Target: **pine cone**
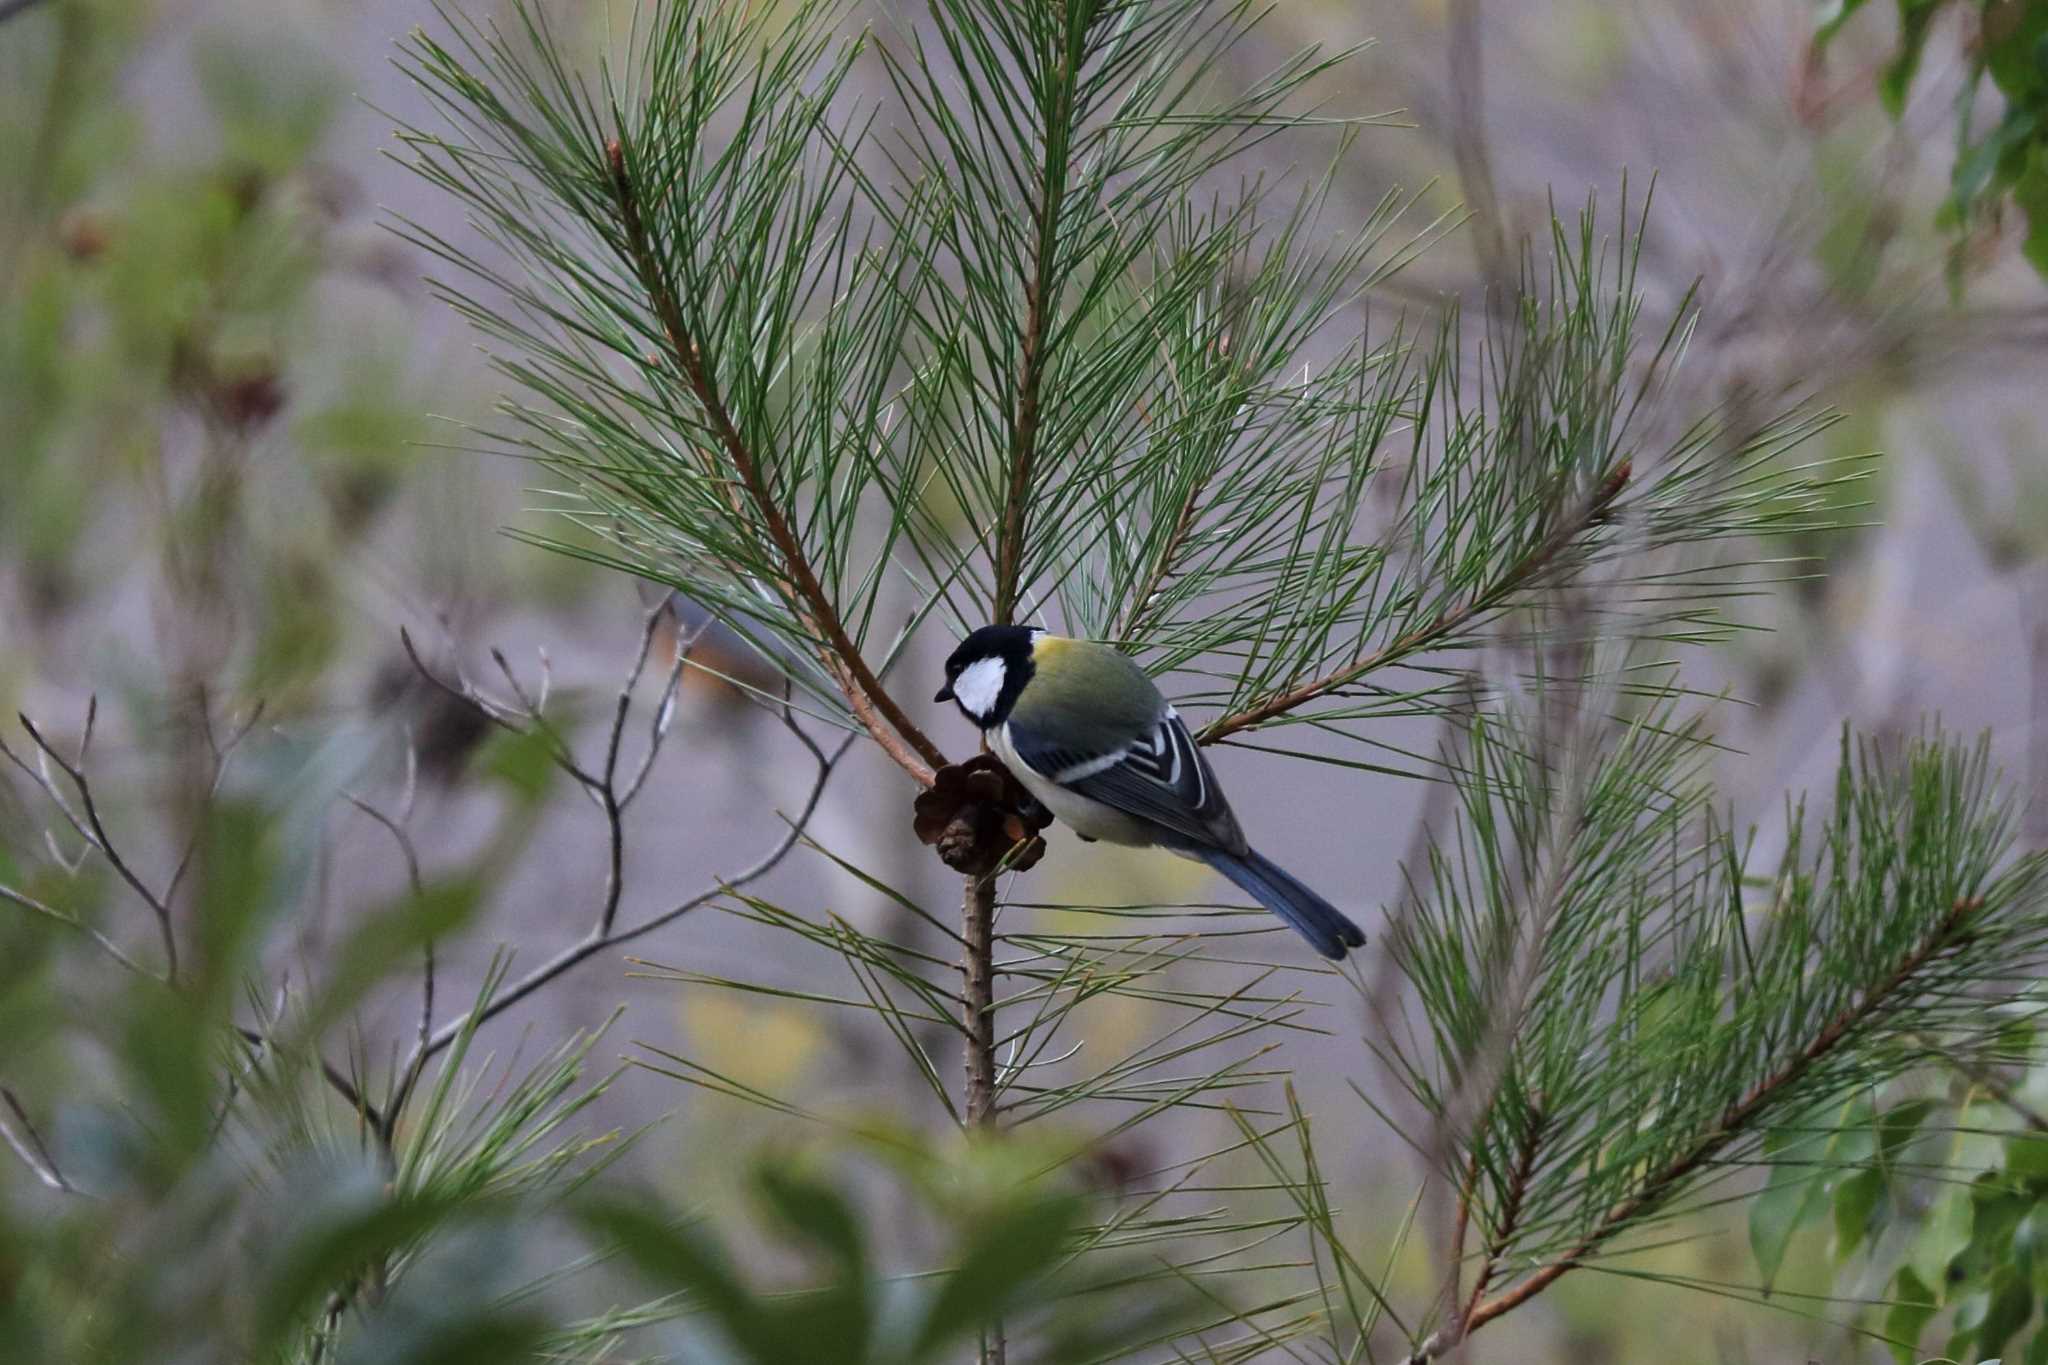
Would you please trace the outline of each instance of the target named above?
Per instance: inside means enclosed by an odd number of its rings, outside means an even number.
[[[935,847],[941,860],[956,871],[982,877],[1000,869],[1023,871],[1035,865],[1044,854],[1045,844],[1039,833],[1051,823],[1052,815],[1027,792],[993,755],[981,753],[963,763],[939,768],[932,787],[918,795],[914,803],[914,829],[921,842]]]

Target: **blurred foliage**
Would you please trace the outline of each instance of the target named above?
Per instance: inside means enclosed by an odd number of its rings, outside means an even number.
[[[678,1359],[773,1365],[828,1356],[845,1365],[918,1365],[956,1358],[986,1323],[1002,1317],[1033,1322],[1032,1344],[1013,1349],[1010,1359],[1048,1364],[1114,1359],[1190,1321],[1199,1300],[1183,1286],[1078,1273],[1071,1253],[1084,1234],[1092,1201],[1084,1191],[1045,1177],[1057,1154],[1024,1141],[975,1139],[949,1154],[904,1129],[871,1132],[849,1146],[887,1173],[891,1193],[910,1196],[917,1215],[934,1219],[945,1243],[942,1271],[912,1279],[896,1278],[874,1250],[875,1235],[854,1187],[787,1151],[757,1163],[748,1179],[754,1235],[795,1256],[804,1273],[794,1287],[783,1278],[760,1280],[739,1269],[749,1258],[713,1234],[615,1196],[591,1200],[579,1214],[584,1224],[617,1249],[654,1288],[684,1295],[727,1351],[684,1350]]]
[[[1960,231],[1996,218],[2007,201],[2027,218],[2029,227],[2021,249],[2038,271],[2048,277],[2048,0],[1897,0],[1898,48],[1878,77],[1879,96],[1893,119],[1900,117],[1937,20],[1945,13],[1967,12],[1977,25],[1968,49],[1969,68],[1958,93],[1958,141],[1949,198],[1940,215],[1945,224]],[[1823,9],[1815,36],[1816,53],[1823,51],[1864,5],[1866,0],[1831,0]],[[1974,116],[1980,91],[1987,81],[2003,100],[2003,115],[1987,129],[1977,128]],[[1959,273],[1965,244],[1956,247],[1955,268]]]
[[[366,553],[414,458],[422,401],[401,367],[410,267],[367,231],[359,187],[320,153],[343,97],[342,79],[311,33],[280,21],[204,30],[179,47],[203,104],[198,121],[161,121],[124,90],[124,71],[155,33],[150,6],[123,0],[42,6],[9,21],[0,56],[0,378],[10,438],[0,449],[0,586],[12,586],[20,629],[46,640],[147,582],[153,641],[132,641],[121,663],[142,688],[171,693],[172,719],[187,719],[193,691],[266,699],[274,716],[331,701],[356,556]]]
[[[174,901],[121,856],[118,840],[86,816],[75,863],[125,868],[136,880],[74,873],[64,812],[93,809],[88,739],[71,759],[39,729],[29,735],[42,760],[13,762],[16,773],[52,772],[44,817],[54,825],[43,859],[1,858],[0,1020],[10,1044],[0,1083],[0,1136],[13,1150],[0,1175],[0,1359],[114,1364],[194,1360],[463,1362],[611,1360],[624,1348],[682,1361],[791,1361],[818,1349],[847,1362],[938,1361],[997,1314],[1031,1324],[1037,1345],[1014,1360],[1106,1359],[1178,1328],[1197,1297],[1130,1256],[1076,1263],[1092,1227],[1093,1187],[1047,1144],[993,1140],[934,1145],[909,1128],[880,1127],[799,1149],[787,1137],[752,1164],[751,1201],[733,1236],[711,1232],[623,1182],[610,1169],[639,1136],[593,1125],[593,1109],[621,1072],[592,1070],[605,1028],[565,1034],[533,1058],[482,1055],[475,1029],[537,979],[509,977],[509,954],[493,958],[477,997],[461,1005],[448,1048],[386,1069],[365,1056],[357,1021],[381,1000],[417,1001],[420,1047],[433,1031],[433,945],[457,942],[490,902],[570,760],[541,726],[489,741],[464,780],[496,799],[496,826],[464,862],[426,872],[388,904],[358,910],[300,983],[288,967],[320,831],[295,815],[319,757],[270,732],[238,739],[253,749],[207,805],[192,848],[176,972],[144,967],[114,944],[122,914]],[[884,1247],[918,1225],[938,1268],[908,1277]],[[726,1175],[750,1165],[730,1144],[714,1144],[707,1169]],[[337,1036],[353,1041],[340,1061],[322,1054]]]
[[[568,741],[536,707],[524,732],[371,661],[345,619],[366,582],[384,588],[387,528],[410,499],[434,570],[452,578],[460,535],[492,520],[447,474],[418,478],[425,368],[410,348],[410,261],[358,235],[356,187],[322,157],[350,84],[298,17],[201,30],[152,55],[157,11],[139,0],[50,0],[7,20],[0,59],[0,588],[8,597],[0,693],[49,684],[64,632],[123,649],[122,760],[102,796],[117,834],[143,827],[139,875],[40,800],[36,769],[68,801],[85,792],[38,758],[0,773],[0,1181],[0,1359],[108,1362],[228,1359],[387,1362],[620,1359],[930,1361],[969,1350],[981,1323],[1008,1322],[1016,1362],[1105,1360],[1178,1339],[1184,1358],[1365,1357],[1394,1330],[1387,1298],[1427,1303],[1438,1272],[1404,1191],[1357,1191],[1324,1174],[1274,1049],[1322,1026],[1241,924],[1205,910],[1206,951],[1188,935],[1175,863],[1114,882],[1142,905],[1008,904],[1003,929],[1003,1116],[1033,1129],[999,1142],[950,1132],[949,1031],[960,1015],[945,924],[849,860],[835,866],[931,935],[907,942],[734,894],[733,914],[833,963],[855,985],[838,993],[678,966],[693,1057],[637,1048],[636,1061],[757,1105],[779,1138],[767,1152],[707,1121],[676,1180],[689,1207],[668,1207],[611,1166],[634,1142],[595,1117],[619,1073],[596,1063],[603,1029],[557,1034],[535,1056],[490,1057],[466,1023],[433,1055],[425,996],[418,1072],[377,1056],[394,1009],[408,1039],[424,966],[488,915],[546,809],[600,793],[563,779]],[[2017,1346],[2045,1360],[2042,1071],[1972,1073],[1830,1103],[1764,1137],[1750,1242],[1767,1278],[1787,1281],[1816,1236],[1891,1277],[1870,1327],[1903,1342],[1938,1330],[1957,1359]],[[1988,3],[1971,101],[1986,77],[2008,102],[1998,129],[1964,137],[1949,215],[1960,226],[2009,201],[2031,216],[2030,257],[2043,264],[2042,6]],[[319,943],[323,825],[342,772],[469,801],[407,890],[352,903],[335,940]],[[1530,1269],[1512,1255],[1557,1232],[1502,1211],[1516,1153],[1566,1132],[1542,1087],[1507,1093],[1471,1142],[1496,1289]],[[1171,358],[1200,408],[1236,350],[1294,335],[1278,313],[1213,341],[1212,293],[1187,287]],[[1638,992],[1625,1048],[1703,1028],[1721,997],[1704,930],[1684,975]],[[816,1064],[849,1008],[898,1043],[907,1066],[848,1115],[816,1112],[830,1086],[872,1087]],[[1845,172],[1820,262],[1838,290],[1883,295],[1872,252],[1883,206]],[[1547,1022],[1518,1062],[1576,1101],[1590,1092],[1580,1034],[1612,1016],[1539,997]],[[1503,528],[1543,532],[1542,502],[1496,471],[1476,516],[1487,531],[1430,584],[1483,587]],[[1634,317],[1592,315],[1595,258],[1591,228],[1552,243],[1587,286],[1545,344],[1623,357]],[[1526,410],[1589,429],[1562,458],[1606,489],[1622,435],[1600,429],[1615,393],[1562,383]],[[1458,958],[1487,935],[1470,933],[1424,963],[1447,1038],[1472,1029],[1491,966]],[[1176,554],[1174,519],[1147,517],[1078,614],[1115,608]],[[1142,488],[1105,462],[1091,514],[1198,502],[1176,461],[1147,454]],[[417,770],[401,775],[366,731],[306,722],[374,671],[370,706],[411,734]],[[963,392],[1008,342],[999,300],[977,324],[925,337]],[[1266,624],[1249,608],[1220,625],[1195,576],[1160,595],[1199,644]],[[950,577],[972,487],[920,507],[912,531]],[[1619,1142],[1533,1167],[1548,1189],[1615,1187]],[[1905,41],[1884,92],[1896,112],[1940,3],[1901,3]],[[1831,523],[1865,494],[1855,481],[1764,487]],[[1473,805],[1477,846],[1533,847],[1539,798],[1519,803],[1507,832],[1489,822],[1493,793]],[[1226,208],[1202,268],[1231,287],[1255,233]],[[1012,194],[966,192],[947,222],[1031,225]],[[1202,1114],[1232,1134],[1190,1157],[1146,1126]],[[523,987],[497,959],[457,1016],[497,1010]],[[147,904],[160,899],[185,961],[159,974]],[[1251,564],[1262,541],[1219,523],[1205,551]],[[1247,410],[1295,402],[1292,365],[1275,365]],[[1692,484],[1665,533],[1729,510]],[[1505,450],[1515,422],[1451,429],[1475,451]],[[1121,302],[1113,273],[1080,248],[1065,268]],[[1638,960],[1602,940],[1584,913],[1564,918],[1608,967]],[[198,92],[196,126],[150,106],[171,85]],[[214,725],[244,720],[249,753],[230,773]],[[1619,27],[1597,9],[1586,62],[1618,50]],[[1050,563],[1090,525],[1084,516],[1031,546]],[[1678,1100],[1637,1148],[1685,1139]],[[949,6],[955,41],[987,43],[971,6]],[[403,881],[410,828],[392,819],[387,871]],[[1455,370],[1425,367],[1404,400],[1454,387]],[[951,467],[920,450],[903,483],[942,482]],[[1243,506],[1285,508],[1287,490],[1250,479]],[[1392,352],[1363,352],[1347,377],[1376,385]],[[1481,921],[1446,875],[1443,920]],[[1633,819],[1670,798],[1617,783]],[[147,56],[176,73],[137,92],[130,73]],[[1150,366],[1153,342],[1133,331],[1126,376]],[[1468,504],[1459,479],[1430,476],[1431,498]],[[1356,1232],[1390,1243],[1385,1264],[1363,1265]],[[1332,502],[1334,527],[1362,507],[1363,482]],[[92,728],[52,740],[85,767]],[[1398,713],[1415,698],[1356,701],[1359,717]],[[929,107],[963,149],[961,110]],[[920,57],[897,76],[936,89]],[[833,1135],[796,1146],[798,1118]],[[1238,479],[1219,444],[1208,477]],[[943,1141],[912,1125],[907,1090]],[[1328,413],[1359,408],[1329,384]],[[736,336],[760,310],[723,314]],[[1004,175],[966,161],[985,189]]]

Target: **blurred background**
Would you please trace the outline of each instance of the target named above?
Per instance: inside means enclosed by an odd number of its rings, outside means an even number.
[[[421,681],[399,642],[404,627],[433,667],[498,685],[494,648],[579,744],[599,741],[638,646],[651,592],[501,533],[544,524],[535,470],[471,450],[496,394],[471,333],[422,286],[434,263],[389,230],[396,219],[466,243],[460,213],[391,157],[393,124],[434,118],[390,59],[395,38],[437,18],[424,0],[11,0],[0,23],[0,704],[75,744],[96,694],[95,791],[133,862],[157,880],[175,864],[215,783],[259,791],[300,820],[292,906],[274,970],[305,974],[355,917],[401,893],[408,871],[389,830],[347,797],[390,813],[410,788],[408,829],[428,867],[462,867],[504,827],[504,799],[470,779],[482,726]],[[1894,117],[1882,92],[1900,40],[1893,5],[1865,5],[1820,54],[1809,0],[1384,0],[1359,6],[1288,0],[1239,55],[1246,77],[1302,44],[1374,45],[1327,84],[1332,108],[1402,114],[1412,127],[1368,130],[1344,167],[1338,213],[1364,214],[1394,185],[1421,192],[1414,225],[1463,203],[1472,218],[1373,302],[1385,314],[1429,315],[1457,297],[1475,318],[1552,214],[1651,188],[1642,274],[1653,332],[1698,282],[1704,316],[1658,419],[1681,427],[1711,409],[1756,419],[1803,399],[1843,411],[1811,457],[1884,453],[1842,510],[1859,528],[1771,552],[1815,557],[1812,573],[1738,609],[1762,630],[1690,659],[1692,685],[1741,700],[1721,713],[1723,795],[1770,849],[1786,795],[1829,781],[1843,722],[1896,735],[1931,715],[1991,739],[2005,769],[2048,797],[2048,407],[2048,285],[2024,257],[2025,216],[1984,212],[1945,222],[1976,20],[1971,5],[1940,14]],[[633,917],[685,899],[769,849],[810,788],[812,759],[776,717],[703,669],[685,672],[670,740],[630,821],[623,903]],[[635,979],[622,955],[602,955],[492,1026],[494,1048],[598,1023],[625,1001],[613,1038],[687,1052],[767,1090],[825,1087],[916,1115],[930,1108],[879,1031],[806,1006]],[[1858,1360],[1883,1353],[1829,1322],[1582,1275],[1468,1347],[1470,1360]],[[1437,804],[1426,784],[1226,751],[1219,765],[1267,850],[1372,925]],[[484,917],[440,962],[445,1001],[466,1001],[500,945],[532,965],[581,937],[606,884],[604,823],[576,791],[553,790],[497,869]],[[1346,1220],[1363,1235],[1407,1207],[1416,1161],[1347,1088],[1383,1093],[1354,995],[1332,987],[1322,1036],[1287,1043]],[[826,791],[811,836],[944,917],[959,885],[911,836],[901,775],[858,745]],[[630,1159],[666,1189],[715,1199],[720,1147],[774,1137],[773,1119],[641,1072],[604,1095],[605,1121],[631,1125],[675,1113]],[[830,993],[836,959],[790,957],[786,939],[707,908],[632,946],[647,961]],[[1216,893],[1189,864],[1080,845],[1059,832],[1019,894],[1038,901],[1174,901]],[[799,853],[757,889],[782,905],[908,940],[925,931],[902,907],[818,855]],[[0,781],[0,872],[45,864],[47,811],[15,773]],[[1739,1218],[1663,1254],[1674,1273],[1756,1280]],[[630,3],[560,0],[550,10],[566,43],[595,54]],[[1778,1277],[1793,1289],[1868,1293],[1815,1236]],[[364,1008],[356,1046],[382,1057],[409,1023],[397,996]],[[709,635],[695,660],[746,677],[747,662]],[[958,719],[931,706],[921,716],[948,746],[965,746]],[[62,1088],[33,1068],[4,1077],[25,1098]],[[222,741],[253,722],[249,743],[222,778]],[[935,673],[928,656],[897,665],[909,679]]]

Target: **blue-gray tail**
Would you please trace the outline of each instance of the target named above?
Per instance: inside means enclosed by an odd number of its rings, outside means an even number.
[[[1341,961],[1349,947],[1363,946],[1366,938],[1356,924],[1310,888],[1255,850],[1240,856],[1216,849],[1189,850],[1299,932],[1323,957]]]

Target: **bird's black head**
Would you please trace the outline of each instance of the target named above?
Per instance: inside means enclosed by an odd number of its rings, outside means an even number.
[[[945,664],[946,684],[935,697],[937,701],[954,700],[969,719],[985,730],[1003,724],[1033,669],[1032,655],[1035,638],[1045,632],[1030,627],[992,624],[972,631],[952,654]]]

